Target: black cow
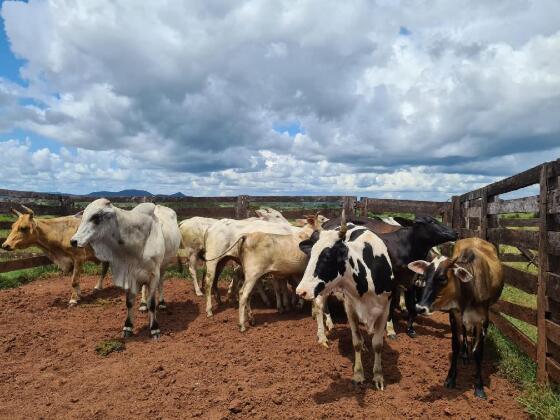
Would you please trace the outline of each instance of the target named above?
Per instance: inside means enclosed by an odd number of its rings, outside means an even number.
[[[366,228],[378,235],[386,245],[390,256],[396,281],[393,296],[397,295],[398,287],[405,287],[405,301],[408,313],[407,334],[412,337],[416,336],[413,324],[417,314],[415,306],[416,291],[414,285],[414,273],[408,269],[408,264],[413,261],[426,259],[431,248],[446,242],[457,240],[457,233],[449,227],[441,223],[431,216],[417,216],[412,223],[402,220],[398,220],[399,223],[407,224],[407,226],[390,225],[377,218],[355,217],[350,217],[347,223]],[[391,299],[388,331],[392,337],[392,324],[395,306],[398,304],[397,299]],[[323,225],[323,229],[334,229],[340,222],[340,218],[330,220]],[[354,235],[359,234],[359,230],[355,229]]]

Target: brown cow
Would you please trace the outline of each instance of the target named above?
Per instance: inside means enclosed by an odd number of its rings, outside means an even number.
[[[73,248],[70,244],[70,240],[80,224],[81,218],[74,216],[68,216],[49,219],[35,218],[32,210],[22,205],[27,213],[22,213],[14,209],[11,210],[18,218],[13,224],[10,234],[2,245],[3,249],[9,251],[36,246],[42,249],[50,260],[60,268],[66,274],[72,272],[72,292],[69,305],[72,306],[77,304],[81,295],[79,276],[82,265],[87,261],[98,262],[91,247],[83,248]],[[108,269],[108,263],[102,263],[102,273],[94,289],[99,290],[103,288],[103,281]]]
[[[504,284],[501,264],[494,246],[490,243],[478,238],[468,238],[457,241],[451,258],[437,257],[431,263],[421,260],[410,263],[409,268],[413,271],[424,275],[426,283],[420,302],[416,307],[418,312],[428,314],[433,310],[448,311],[452,333],[452,362],[444,386],[454,388],[456,383],[457,363],[462,341],[463,358],[468,358],[469,350],[475,359],[476,365],[475,396],[486,399],[481,372],[485,336],[487,331],[489,315],[489,307],[499,299]]]

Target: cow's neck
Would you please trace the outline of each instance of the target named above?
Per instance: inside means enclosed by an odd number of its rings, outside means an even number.
[[[49,236],[49,232],[53,229],[51,221],[37,219],[35,220],[36,240],[35,244],[47,254],[47,256],[51,257],[57,253],[55,252],[63,249],[59,241],[54,240]]]

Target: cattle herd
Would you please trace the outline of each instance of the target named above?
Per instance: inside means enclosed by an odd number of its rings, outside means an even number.
[[[377,389],[384,390],[381,355],[385,333],[392,339],[396,338],[393,322],[393,313],[404,292],[404,305],[408,313],[407,334],[415,338],[414,321],[417,314],[428,315],[435,310],[448,312],[452,334],[452,360],[444,386],[455,387],[459,355],[465,362],[472,356],[476,363],[475,395],[485,399],[481,370],[489,307],[499,299],[503,286],[502,270],[495,247],[484,240],[473,238],[458,240],[456,232],[430,216],[418,217],[413,221],[399,218],[375,218],[347,216],[329,220],[318,214],[291,223],[276,210],[265,208],[256,211],[257,217],[241,220],[194,217],[178,223],[175,211],[162,205],[143,203],[130,210],[120,209],[106,199],[97,199],[77,215],[48,219],[35,217],[32,210],[22,205],[23,212],[13,210],[17,217],[2,248],[9,251],[34,246],[40,247],[64,272],[71,273],[72,289],[69,305],[77,305],[81,296],[79,276],[84,261],[100,261],[103,267],[96,289],[103,288],[103,279],[110,265],[114,285],[125,289],[127,314],[123,327],[124,338],[134,334],[134,304],[138,291],[142,294],[140,310],[149,312],[150,335],[156,340],[161,334],[156,311],[165,308],[164,291],[164,269],[180,261],[179,253],[186,256],[196,295],[205,297],[207,317],[213,316],[213,298],[220,304],[217,281],[226,264],[233,260],[236,264],[228,292],[229,299],[239,299],[239,327],[242,332],[255,323],[251,307],[251,294],[257,291],[265,303],[270,303],[262,285],[265,280],[273,288],[279,313],[304,304],[304,300],[312,301],[312,311],[317,323],[317,336],[320,344],[328,346],[326,331],[333,326],[326,299],[332,295],[343,303],[351,330],[354,353],[353,380],[358,383],[366,381],[361,356],[365,348],[359,325],[363,325],[372,338],[373,360],[373,383]],[[455,241],[452,257],[442,256],[436,246]],[[197,276],[197,267],[205,267],[202,291]]]

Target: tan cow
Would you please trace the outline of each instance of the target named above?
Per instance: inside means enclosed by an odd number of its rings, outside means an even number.
[[[463,358],[468,359],[468,354],[472,353],[476,363],[475,396],[486,399],[481,372],[484,345],[489,319],[489,307],[499,299],[504,285],[502,266],[495,247],[487,241],[477,238],[468,238],[457,241],[451,258],[441,256],[434,259],[431,263],[421,260],[411,262],[408,266],[412,271],[424,275],[426,283],[420,302],[416,305],[418,313],[430,313],[434,310],[448,311],[452,333],[452,359],[450,368],[444,384],[447,388],[454,388],[456,383],[457,363],[462,341],[462,350]],[[469,345],[468,338],[472,338]]]
[[[71,282],[72,291],[69,306],[77,305],[81,295],[79,278],[82,266],[86,261],[99,262],[95,257],[91,247],[78,249],[71,247],[70,240],[80,224],[81,218],[74,216],[68,216],[49,219],[34,217],[33,210],[23,206],[27,213],[22,213],[14,209],[11,210],[18,218],[13,224],[10,234],[2,245],[3,249],[9,251],[36,246],[42,249],[50,260],[55,264],[66,274],[72,272]],[[100,291],[103,287],[103,281],[108,269],[108,263],[103,263],[100,277],[94,289]]]
[[[307,217],[305,226],[297,232],[286,234],[279,234],[260,232],[252,232],[244,235],[239,246],[239,260],[243,270],[245,279],[240,293],[239,310],[239,325],[242,333],[246,330],[245,323],[247,314],[251,324],[253,319],[249,298],[254,286],[264,275],[271,274],[275,277],[273,282],[276,294],[277,306],[281,313],[284,306],[290,306],[285,297],[286,278],[294,276],[300,277],[305,271],[309,258],[299,248],[299,243],[310,237],[314,230],[320,230],[321,227],[317,215]]]

